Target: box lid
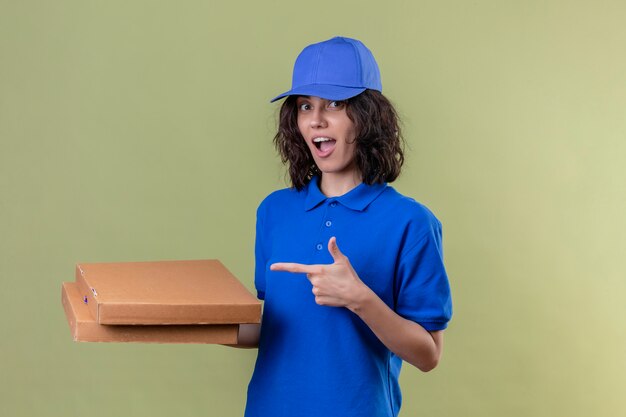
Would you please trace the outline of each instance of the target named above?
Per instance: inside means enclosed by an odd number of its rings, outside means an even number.
[[[217,260],[190,260],[185,261],[128,262],[118,263],[79,263],[76,267],[76,280],[95,321],[99,324],[223,324],[259,323],[261,316],[261,303]]]

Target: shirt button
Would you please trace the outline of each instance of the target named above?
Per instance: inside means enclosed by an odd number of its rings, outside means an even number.
[[[333,202],[330,203],[330,207],[336,207],[337,205],[337,203],[333,201]]]
[[[318,243],[316,246],[316,248],[319,252],[320,249],[321,251],[323,247],[321,243]]]
[[[332,222],[330,221],[326,221],[325,223],[326,227],[330,227],[332,224]]]

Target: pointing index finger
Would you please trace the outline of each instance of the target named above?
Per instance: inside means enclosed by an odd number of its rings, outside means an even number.
[[[275,263],[270,266],[270,270],[275,271],[281,271],[297,273],[313,273],[317,272],[317,267],[313,265],[309,265],[296,263]]]

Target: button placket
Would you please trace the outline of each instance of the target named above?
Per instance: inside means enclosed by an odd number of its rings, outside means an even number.
[[[328,220],[326,220],[324,224],[328,228],[332,226],[332,222],[329,218]],[[331,201],[329,204],[329,205],[331,208],[335,208],[337,206],[337,202],[335,201]]]
[[[321,218],[318,240],[315,244],[315,253],[318,254],[323,251],[326,247],[328,241],[332,235],[332,233],[329,229],[333,226],[333,222],[332,218],[334,217],[332,212],[334,208],[338,206],[337,202],[333,200],[327,201],[324,207],[324,211]]]

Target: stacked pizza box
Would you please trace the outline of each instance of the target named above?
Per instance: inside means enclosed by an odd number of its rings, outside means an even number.
[[[261,303],[217,260],[193,260],[186,261],[129,262],[119,263],[81,263],[76,265],[76,281],[62,283],[62,302],[74,341],[97,342],[189,343],[237,344],[240,324],[260,323],[261,313]]]

